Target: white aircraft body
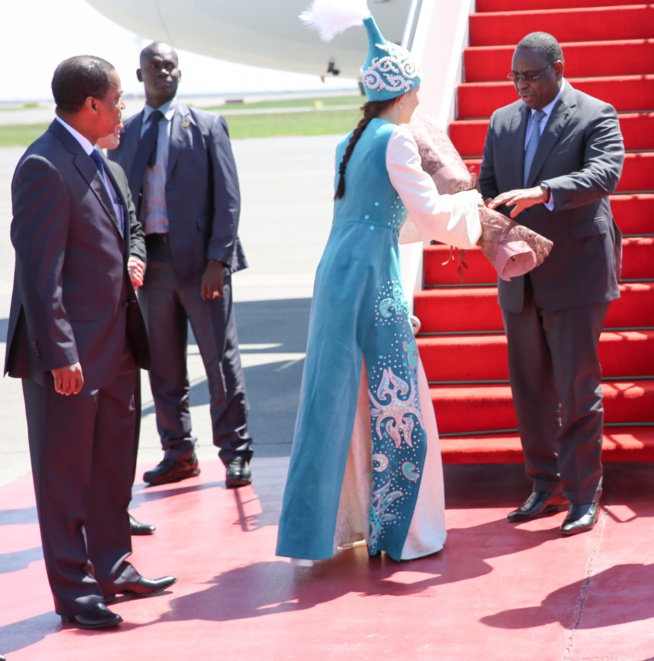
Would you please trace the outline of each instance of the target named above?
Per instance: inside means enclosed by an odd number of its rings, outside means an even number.
[[[225,60],[267,68],[318,75],[338,75],[349,78],[358,78],[367,43],[363,29],[351,29],[337,36],[328,44],[323,43],[316,32],[306,28],[298,18],[300,13],[308,8],[310,0],[86,0],[89,4],[118,24],[148,39],[164,41],[174,47]],[[401,44],[405,36],[409,16],[418,2],[414,0],[368,0],[369,6],[386,40]]]

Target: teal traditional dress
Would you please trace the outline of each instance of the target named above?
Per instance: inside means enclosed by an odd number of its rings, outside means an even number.
[[[279,529],[277,555],[318,561],[332,556],[335,549],[365,539],[370,555],[382,550],[398,561],[438,552],[445,541],[443,486],[437,429],[429,391],[409,318],[409,310],[401,285],[398,236],[409,214],[413,225],[413,239],[436,239],[465,249],[474,246],[480,234],[476,191],[439,196],[430,176],[421,169],[417,146],[406,128],[376,118],[369,123],[355,147],[346,171],[346,194],[335,202],[331,233],[316,274],[303,379],[294,440]],[[337,147],[336,164],[340,164],[350,135]]]

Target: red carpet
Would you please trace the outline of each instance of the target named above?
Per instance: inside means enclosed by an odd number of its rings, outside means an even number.
[[[515,45],[528,32],[538,30],[550,32],[561,42],[566,61],[565,73],[575,87],[613,104],[618,110],[627,152],[622,177],[611,200],[615,218],[624,235],[621,298],[611,304],[599,348],[603,369],[606,419],[604,459],[610,461],[654,461],[654,228],[654,74],[654,5],[605,0],[531,0],[528,11],[521,0],[477,0],[477,12],[470,17],[470,45],[463,53],[465,80],[458,88],[458,118],[450,124],[450,137],[471,170],[478,173],[490,113],[517,98],[514,88],[506,79]],[[415,312],[423,324],[418,341],[430,384],[441,435],[444,460],[451,463],[520,462],[522,457],[508,379],[506,345],[497,298],[496,273],[477,249],[464,254],[463,283],[447,246],[427,246],[424,263],[425,288],[415,296]]]
[[[228,492],[217,460],[203,463],[201,476],[181,483],[146,489],[137,483],[132,508],[134,516],[158,526],[155,536],[134,538],[133,564],[146,576],[173,574],[180,580],[168,592],[156,597],[115,603],[112,608],[126,620],[119,629],[101,633],[63,627],[54,612],[45,576],[29,475],[0,489],[0,651],[11,661],[128,661],[144,659],[173,659],[183,661],[322,661],[350,659],[385,659],[401,661],[643,661],[654,656],[652,637],[654,562],[650,524],[654,514],[654,467],[647,464],[612,464],[607,466],[600,519],[593,532],[566,539],[558,533],[564,513],[519,525],[508,524],[505,515],[525,497],[526,486],[521,465],[446,466],[447,538],[445,549],[435,556],[399,564],[384,557],[369,559],[364,548],[347,551],[308,570],[297,570],[273,554],[287,459],[254,459],[255,486]]]

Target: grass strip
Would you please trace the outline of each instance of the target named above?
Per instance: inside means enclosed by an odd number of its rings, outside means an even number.
[[[326,108],[308,112],[240,114],[236,112],[230,112],[226,117],[232,139],[343,134],[353,129],[357,122],[360,114],[357,106],[349,109],[330,110]],[[0,125],[0,147],[26,147],[45,131],[49,123]]]

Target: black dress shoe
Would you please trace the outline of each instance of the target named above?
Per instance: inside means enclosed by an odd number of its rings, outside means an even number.
[[[248,461],[240,456],[233,459],[226,464],[226,484],[227,488],[237,488],[251,484],[251,470]]]
[[[150,524],[140,522],[135,519],[129,514],[130,527],[131,531],[131,535],[136,536],[151,535],[155,533],[156,527]]]
[[[560,510],[569,503],[564,496],[545,491],[533,491],[524,503],[517,509],[508,514],[509,521],[516,522],[532,520]]]
[[[116,585],[116,592],[132,598],[148,597],[160,593],[177,582],[177,578],[170,576],[160,578],[152,579],[141,577],[135,581]]]
[[[122,617],[110,611],[103,603],[99,603],[77,614],[66,617],[62,617],[62,620],[72,623],[79,627],[87,629],[99,629],[116,627],[123,621]]]
[[[582,505],[570,505],[568,513],[560,529],[561,533],[568,536],[589,531],[593,529],[597,521],[599,510],[598,501],[593,503]]]
[[[155,469],[145,472],[143,476],[143,480],[151,485],[157,485],[177,482],[200,474],[200,470],[197,458],[194,453],[190,458],[185,460],[163,459]]]

